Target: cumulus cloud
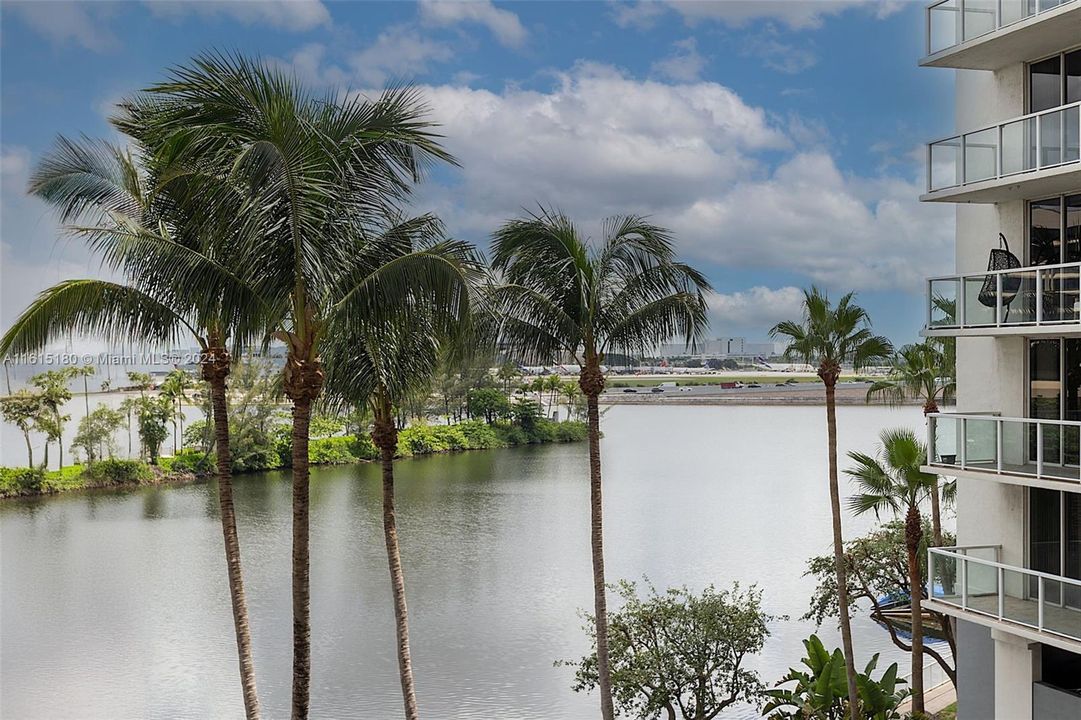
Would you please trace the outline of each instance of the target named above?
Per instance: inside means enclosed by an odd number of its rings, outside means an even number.
[[[17,15],[29,27],[54,45],[61,46],[74,42],[86,49],[97,52],[110,51],[118,46],[118,39],[108,26],[107,21],[113,10],[110,5],[103,3],[75,2],[21,2],[5,4],[4,11]]]
[[[384,84],[388,79],[403,78],[408,79],[426,72],[432,63],[449,61],[454,55],[449,45],[424,37],[408,25],[398,25],[389,28],[380,34],[372,45],[353,55],[349,62],[354,74],[361,82],[376,86]]]
[[[438,211],[457,234],[480,240],[502,221],[538,204],[557,205],[594,231],[606,215],[629,212],[646,213],[676,233],[682,254],[699,262],[760,270],[783,270],[838,289],[916,289],[927,272],[948,267],[951,259],[951,209],[919,203],[918,170],[911,169],[911,176],[878,174],[862,176],[842,174],[827,150],[792,143],[799,124],[780,125],[762,109],[747,104],[733,91],[712,81],[674,84],[634,79],[608,66],[580,65],[562,75],[548,92],[509,87],[500,92],[457,86],[428,87],[425,92],[449,148],[463,163],[453,183],[423,185],[417,206]]]
[[[713,327],[739,327],[768,328],[783,320],[799,317],[801,313],[803,294],[801,289],[791,286],[786,286],[774,289],[764,286],[756,286],[746,290],[732,293],[715,293],[709,297],[709,308]]]
[[[681,82],[689,82],[698,80],[701,73],[707,63],[707,59],[698,52],[696,39],[691,37],[675,42],[673,54],[652,64],[653,72],[669,79]]]
[[[820,27],[826,17],[859,7],[871,12],[880,20],[896,12],[903,6],[901,0],[726,0],[722,2],[704,2],[697,0],[640,0],[636,2],[617,2],[613,4],[612,16],[618,26],[648,29],[669,9],[678,12],[687,24],[693,25],[705,22],[720,22],[731,27],[741,27],[758,20],[774,20],[794,30],[802,30]]]
[[[512,11],[495,7],[490,0],[423,0],[420,5],[421,20],[424,24],[435,26],[448,26],[463,23],[473,23],[485,26],[502,45],[510,47],[519,47],[523,45],[528,34],[517,15]]]
[[[787,74],[797,74],[815,65],[818,59],[815,53],[807,47],[801,47],[779,40],[773,31],[766,34],[750,36],[745,42],[743,52],[747,55],[759,58],[765,67]]]
[[[331,16],[326,6],[319,0],[190,0],[182,3],[169,0],[150,0],[145,4],[156,17],[178,18],[193,14],[206,18],[222,16],[250,25],[266,25],[284,30],[303,31],[330,24]]]

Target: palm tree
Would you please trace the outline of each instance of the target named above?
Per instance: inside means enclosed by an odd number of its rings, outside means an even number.
[[[367,409],[373,418],[372,440],[380,452],[383,484],[383,523],[394,607],[400,681],[407,720],[418,718],[410,651],[407,608],[394,501],[394,462],[398,430],[394,410],[418,395],[427,396],[441,361],[462,356],[467,347],[462,337],[472,326],[473,299],[481,275],[479,259],[467,244],[441,239],[443,229],[433,217],[393,221],[387,231],[357,247],[355,264],[342,291],[348,293],[360,277],[361,288],[384,282],[401,282],[401,291],[386,299],[377,312],[342,317],[326,349],[328,395],[349,407]]]
[[[356,234],[408,195],[428,163],[454,160],[439,145],[417,91],[407,87],[391,87],[374,99],[330,93],[321,97],[309,94],[288,71],[242,57],[208,54],[172,71],[168,80],[150,88],[139,109],[160,120],[148,135],[158,143],[179,147],[180,158],[213,176],[228,178],[222,189],[243,188],[252,200],[249,222],[257,228],[259,239],[244,260],[262,271],[257,290],[276,314],[269,326],[273,337],[287,346],[282,388],[292,404],[293,576],[293,658],[292,717],[297,720],[308,717],[311,665],[309,547],[309,429],[312,405],[322,393],[325,377],[321,355],[337,313],[371,312],[373,305],[400,288],[382,284],[340,294],[340,269],[350,267]]]
[[[848,456],[856,464],[844,472],[857,482],[860,493],[849,500],[849,506],[857,516],[872,510],[877,517],[882,511],[890,511],[905,518],[905,540],[908,564],[912,632],[911,655],[911,684],[913,695],[912,709],[917,718],[924,713],[922,576],[920,566],[920,550],[923,539],[922,520],[919,507],[922,500],[936,490],[937,476],[919,470],[926,460],[926,448],[909,428],[884,430],[880,435],[880,446],[877,458],[858,452],[849,452]]]
[[[598,672],[602,714],[605,720],[614,718],[608,651],[603,543],[600,439],[598,398],[606,383],[602,367],[607,352],[652,348],[681,334],[691,346],[699,340],[708,326],[705,293],[711,289],[703,274],[676,260],[670,233],[636,215],[608,218],[600,245],[591,245],[564,214],[541,209],[540,213],[509,221],[496,231],[492,247],[494,269],[502,276],[493,293],[503,338],[519,357],[546,364],[572,357],[579,366],[579,384],[586,398],[589,433],[591,535]]]
[[[73,376],[82,377],[84,389],[84,395],[85,415],[90,415],[89,402],[88,377],[95,374],[95,366],[88,364],[78,366],[73,369]]]
[[[174,431],[174,455],[180,450],[180,440],[183,435],[183,423],[184,417],[183,403],[186,391],[192,387],[192,378],[188,373],[179,368],[175,368],[167,376],[161,387],[162,393],[171,399],[177,406],[173,421]],[[179,421],[179,434],[177,425]]]
[[[841,374],[842,365],[849,364],[855,371],[890,357],[893,348],[887,339],[872,333],[869,317],[864,309],[853,302],[854,293],[845,294],[835,305],[817,287],[804,290],[803,315],[800,321],[783,321],[770,330],[770,337],[786,337],[790,342],[783,356],[817,366],[817,373],[825,387],[828,443],[828,471],[831,506],[835,570],[837,578],[840,623],[846,666],[849,700],[852,720],[859,720],[859,698],[856,682],[842,533],[837,460],[836,384]]]
[[[939,412],[938,401],[948,402],[953,395],[956,387],[952,368],[947,362],[946,353],[930,340],[903,346],[892,359],[890,377],[875,381],[867,391],[867,401],[881,399],[891,404],[899,403],[910,398],[922,401],[924,416]],[[931,494],[933,541],[935,546],[942,545],[941,510],[941,498],[936,475],[934,490]]]
[[[517,364],[508,359],[503,362],[500,366],[497,373],[498,378],[503,381],[503,389],[504,393],[509,392],[509,387],[520,375]]]
[[[127,281],[118,283],[90,279],[65,281],[41,293],[0,341],[0,354],[21,353],[40,349],[55,338],[70,333],[91,335],[115,342],[135,342],[162,345],[188,332],[201,344],[201,371],[210,384],[217,445],[218,490],[225,553],[246,718],[260,717],[232,491],[226,381],[230,367],[230,341],[235,347],[262,335],[264,308],[247,284],[224,266],[244,267],[244,263],[232,262],[229,246],[237,232],[231,218],[240,217],[239,200],[209,208],[203,201],[209,184],[155,154],[155,148],[140,142],[143,166],[127,152],[102,143],[59,140],[57,148],[40,163],[29,189],[59,209],[63,223],[89,219],[91,224],[72,228]],[[149,386],[149,375],[132,371],[128,379],[140,387],[141,398],[127,398],[122,405],[128,416],[129,451],[131,455],[131,414]],[[130,117],[126,123],[127,133],[138,141],[140,134]]]

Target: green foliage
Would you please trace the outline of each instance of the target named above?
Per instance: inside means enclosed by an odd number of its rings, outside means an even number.
[[[204,446],[208,430],[208,423],[205,419],[201,419],[190,422],[183,432],[182,443],[183,448],[201,448]]]
[[[849,715],[848,690],[844,655],[839,648],[829,653],[815,634],[803,642],[808,655],[802,661],[808,670],[792,668],[775,689],[766,691],[765,695],[770,698],[764,709],[763,716],[773,720],[843,720]],[[879,657],[875,653],[862,674],[858,673],[856,679],[861,710],[860,717],[870,720],[901,720],[902,716],[897,706],[907,697],[907,693],[897,687],[906,681],[897,678],[897,663],[890,665],[878,680],[871,678]],[[788,683],[795,683],[793,688],[781,688]]]
[[[148,465],[140,461],[115,459],[105,459],[85,468],[83,472],[86,487],[104,487],[146,484],[151,483],[154,478],[153,473]]]
[[[488,449],[505,446],[495,430],[492,426],[480,421],[466,421],[457,425],[465,439],[466,446],[471,449]]]
[[[171,398],[164,396],[155,397],[144,396],[139,398],[136,407],[138,422],[138,434],[142,443],[148,454],[151,464],[156,464],[159,456],[161,446],[169,434],[167,426],[174,414],[173,402]]]
[[[312,438],[309,443],[309,460],[310,464],[327,465],[347,464],[357,462],[361,459],[354,453],[356,443],[353,437],[322,437],[320,438]]]
[[[39,468],[6,468],[0,468],[0,497],[11,497],[36,494],[40,492],[45,478],[45,472]]]
[[[211,474],[215,472],[215,460],[212,455],[195,448],[181,449],[172,457],[161,459],[159,464],[165,472],[186,473],[194,474],[198,476]]]
[[[312,417],[310,423],[309,435],[311,439],[328,438],[337,435],[345,429],[346,423],[344,419],[330,415],[320,414]]]
[[[474,388],[468,392],[466,404],[467,413],[471,419],[483,419],[488,425],[498,420],[510,418],[513,411],[511,402],[503,392],[496,388],[489,387],[485,388]]]
[[[685,587],[668,589],[663,595],[651,587],[645,598],[640,598],[634,583],[622,581],[617,588],[624,604],[618,612],[609,612],[609,646],[613,697],[620,714],[645,720],[660,717],[708,720],[737,702],[754,703],[764,688],[758,673],[745,669],[744,661],[761,651],[769,634],[768,623],[774,619],[761,610],[761,593],[753,587],[745,591],[736,583],[731,590],[717,590],[711,585],[700,594],[693,594]],[[595,690],[599,681],[595,651],[573,664],[576,669],[574,689],[578,692]],[[585,628],[595,646],[596,637],[592,621]]]
[[[352,438],[351,451],[353,455],[362,460],[373,460],[379,458],[379,452],[371,439],[370,435],[366,433],[360,433]]]
[[[88,464],[92,464],[97,460],[105,457],[106,453],[111,456],[115,450],[115,434],[125,423],[125,414],[120,410],[116,410],[100,404],[96,409],[80,419],[78,430],[72,441],[72,449],[81,448],[86,453]]]
[[[42,411],[43,406],[39,394],[23,390],[0,399],[0,413],[5,421],[17,426],[23,434],[26,441],[28,457],[28,466],[33,467],[33,458],[29,435]]]

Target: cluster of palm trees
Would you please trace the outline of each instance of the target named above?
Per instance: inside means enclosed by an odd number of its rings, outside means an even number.
[[[101,141],[61,139],[36,168],[28,190],[53,206],[70,233],[93,251],[116,280],[72,279],[41,292],[0,341],[2,356],[37,351],[72,333],[114,342],[165,343],[194,337],[201,349],[200,370],[211,400],[222,529],[246,717],[258,718],[260,711],[231,482],[227,384],[234,360],[242,349],[279,343],[287,350],[281,383],[292,410],[292,534],[293,660],[291,717],[308,716],[311,672],[308,424],[317,402],[369,409],[383,470],[383,520],[397,631],[397,649],[405,715],[418,717],[394,499],[395,406],[428,385],[439,363],[497,343],[525,362],[578,362],[589,422],[591,542],[602,716],[613,718],[607,651],[598,396],[606,383],[601,367],[607,352],[645,350],[679,335],[693,345],[707,329],[705,277],[676,259],[669,233],[635,216],[612,218],[593,244],[560,212],[544,210],[506,223],[494,233],[490,266],[470,244],[449,238],[436,216],[405,213],[412,189],[431,164],[456,162],[440,143],[419,93],[410,87],[392,86],[373,99],[339,94],[315,95],[278,68],[239,56],[208,54],[170,71],[166,80],[119,104],[112,124],[128,139],[124,149]]]

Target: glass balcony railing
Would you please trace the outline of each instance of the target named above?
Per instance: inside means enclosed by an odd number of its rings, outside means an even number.
[[[1081,161],[1081,103],[1074,103],[1010,120],[1000,124],[931,143],[928,152],[928,190],[934,191],[1041,170]]]
[[[1081,421],[1047,420],[1028,418],[1009,418],[985,414],[931,413],[928,419],[928,465],[948,475],[952,469],[1013,475],[1062,482],[1064,486],[1081,485]]]
[[[932,278],[928,280],[926,326],[927,330],[965,330],[982,329],[993,330],[1021,326],[1060,326],[1081,323],[1081,263],[1064,263]]]
[[[964,612],[974,613],[1074,640],[1081,640],[1081,581],[1073,579],[1004,564],[998,561],[998,548],[994,546],[930,547],[928,554],[928,574],[931,579],[931,599],[941,604],[955,607]]]
[[[1074,0],[943,0],[932,4],[926,9],[927,31],[927,54],[931,55],[1063,5]]]

